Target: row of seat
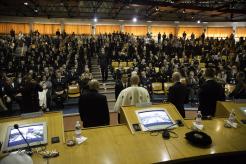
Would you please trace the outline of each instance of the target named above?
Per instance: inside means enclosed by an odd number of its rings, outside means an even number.
[[[131,61],[125,62],[127,61],[119,61],[121,62],[116,61],[112,61],[112,64],[111,65],[114,70],[118,69],[119,67],[123,67],[122,68],[127,70],[128,69],[133,66],[133,62]],[[203,70],[205,69],[206,65],[206,63],[202,62],[200,62],[201,60],[201,56],[196,56],[193,58],[199,61],[199,67],[199,68]],[[222,60],[227,61],[228,59],[228,57],[224,55],[222,56]],[[182,64],[184,62],[184,58],[179,58],[179,60]],[[155,68],[156,72],[159,72],[159,68],[157,67]],[[190,58],[189,61],[190,62],[194,59]]]
[[[169,88],[174,84],[170,82],[163,83],[159,82],[154,82],[150,85],[152,86],[152,90],[154,94],[163,94],[167,95],[168,93]],[[236,86],[237,85],[231,84],[226,84],[225,87],[225,93],[228,94],[232,93]]]

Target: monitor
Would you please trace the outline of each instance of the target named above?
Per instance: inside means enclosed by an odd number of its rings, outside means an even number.
[[[246,115],[246,107],[242,107],[240,108],[244,115]]]
[[[142,129],[144,131],[150,131],[161,130],[171,126],[175,124],[171,117],[169,115],[166,109],[162,108],[153,108],[149,109],[139,110],[135,111]]]
[[[47,126],[46,122],[38,122],[40,123],[36,123],[19,125],[19,129],[31,147],[36,146],[47,144]],[[7,130],[6,137],[4,143],[4,145],[2,151],[7,152],[5,151],[10,151],[27,147],[27,145],[25,141],[21,135],[20,134],[18,130],[13,127],[15,126],[9,126]]]

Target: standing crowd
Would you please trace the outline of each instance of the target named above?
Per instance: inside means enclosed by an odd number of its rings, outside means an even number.
[[[236,85],[235,91],[225,96],[236,98],[246,98],[245,71],[246,73],[246,40],[242,37],[236,42],[233,35],[227,38],[207,38],[204,34],[196,37],[193,33],[189,39],[184,31],[183,37],[178,38],[172,34],[158,34],[157,40],[153,39],[150,34],[141,37],[137,37],[132,34],[117,32],[106,34],[101,34],[96,36],[88,35],[76,36],[75,34],[67,35],[65,31],[61,33],[57,31],[55,36],[41,35],[38,31],[32,32],[27,35],[20,33],[17,36],[12,29],[9,35],[0,36],[0,109],[11,113],[12,109],[13,101],[17,102],[22,112],[32,112],[41,109],[46,110],[59,109],[63,108],[63,102],[67,99],[68,91],[70,85],[78,85],[81,95],[86,94],[92,90],[96,90],[95,84],[88,85],[93,78],[90,71],[92,58],[98,59],[98,64],[100,65],[103,81],[106,82],[108,77],[108,70],[110,70],[116,82],[116,99],[123,97],[118,97],[123,89],[131,86],[131,77],[133,73],[139,77],[134,79],[139,85],[147,90],[148,94],[152,95],[152,89],[151,85],[154,81],[163,83],[173,81],[179,83],[181,78],[184,79],[183,83],[171,89],[169,95],[168,101],[175,103],[174,99],[181,96],[182,102],[176,105],[182,115],[183,104],[189,102],[199,101],[201,109],[205,115],[213,115],[214,100],[225,100],[224,88],[225,84],[232,84]],[[112,68],[112,62],[130,62],[133,64],[127,68],[120,64],[118,68]],[[187,90],[183,96],[176,93],[175,88],[178,90]],[[209,111],[201,104],[206,104],[213,101]],[[115,112],[122,104],[117,101],[123,101],[117,99]],[[217,87],[218,96],[212,94]],[[209,94],[216,97],[207,100]],[[206,92],[212,89],[211,94]]]

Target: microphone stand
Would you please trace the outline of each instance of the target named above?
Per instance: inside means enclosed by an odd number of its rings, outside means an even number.
[[[32,156],[33,153],[29,144],[19,129],[19,127],[17,123],[16,125],[15,123],[14,128],[18,130],[19,133],[22,137],[27,145],[27,148],[25,148],[26,154],[30,156]]]

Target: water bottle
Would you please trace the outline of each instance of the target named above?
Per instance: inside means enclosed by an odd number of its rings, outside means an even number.
[[[75,136],[76,138],[80,138],[81,136],[81,126],[79,121],[77,121],[75,125]]]
[[[236,119],[235,116],[235,110],[233,108],[229,116],[228,121],[231,121],[229,122],[234,123]]]
[[[197,114],[196,118],[195,123],[198,125],[202,124],[202,116],[201,111],[198,111]]]

